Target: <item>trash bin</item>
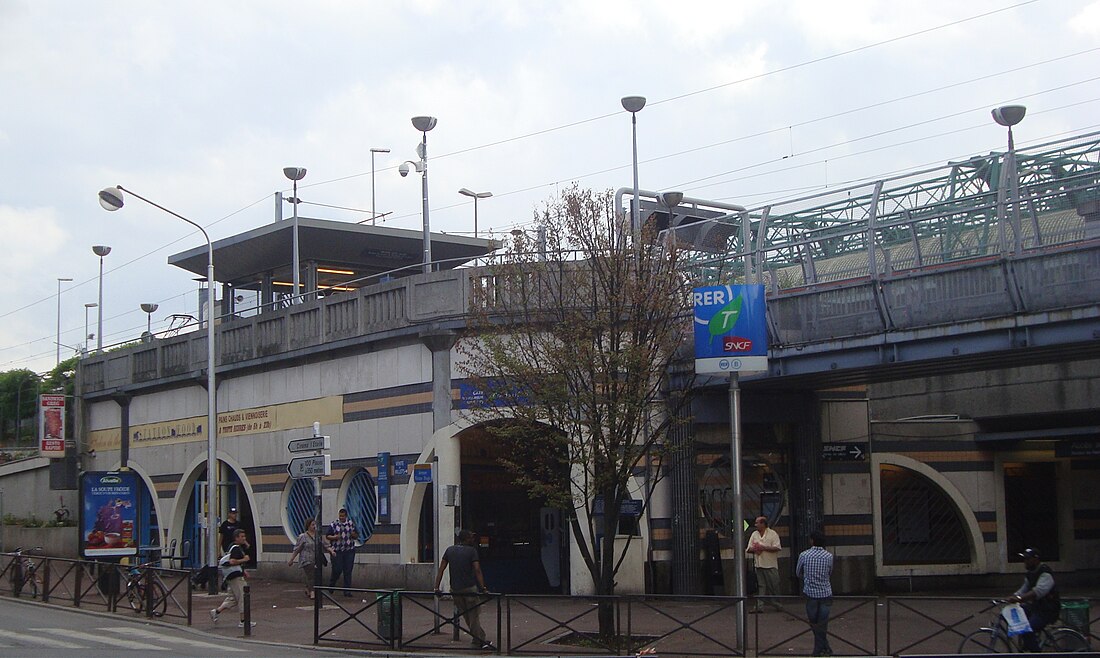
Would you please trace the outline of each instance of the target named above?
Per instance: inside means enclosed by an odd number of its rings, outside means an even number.
[[[1090,608],[1089,600],[1063,600],[1061,606],[1061,619],[1064,624],[1073,628],[1079,631],[1087,637],[1089,636]]]
[[[378,635],[384,640],[393,641],[401,637],[402,627],[401,604],[399,590],[386,593],[376,594],[377,608]]]

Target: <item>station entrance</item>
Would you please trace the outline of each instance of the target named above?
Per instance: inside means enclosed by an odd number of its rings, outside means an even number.
[[[460,525],[477,534],[481,566],[489,589],[494,592],[535,594],[568,592],[567,552],[562,511],[546,507],[542,501],[531,498],[526,490],[515,484],[512,476],[499,460],[502,447],[484,427],[478,426],[463,431],[459,436],[461,455],[461,498]]]

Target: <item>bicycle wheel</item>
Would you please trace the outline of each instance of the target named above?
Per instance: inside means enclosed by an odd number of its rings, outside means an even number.
[[[140,612],[143,610],[145,598],[144,591],[144,586],[138,583],[134,583],[127,587],[126,595],[129,606],[135,612]]]
[[[24,579],[22,566],[18,557],[16,557],[10,566],[10,578],[11,588],[13,596],[17,596],[21,593],[23,580]]]
[[[39,579],[37,578],[35,569],[29,569],[26,576],[23,587],[24,592],[30,591],[32,598],[37,598],[39,591]]]
[[[965,637],[958,650],[958,654],[979,654],[1002,653],[1011,653],[1012,649],[1006,636],[997,629],[983,627]]]
[[[1056,651],[1067,653],[1086,652],[1090,649],[1088,641],[1082,634],[1072,628],[1062,628],[1052,629],[1049,633],[1050,639],[1048,646],[1053,647]]]

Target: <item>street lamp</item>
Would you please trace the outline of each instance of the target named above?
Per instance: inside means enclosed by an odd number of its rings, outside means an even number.
[[[466,188],[461,188],[458,192],[462,195],[473,198],[474,202],[474,238],[478,237],[478,199],[488,198],[493,196],[492,192],[474,192]]]
[[[100,258],[99,267],[98,304],[97,336],[97,353],[102,352],[102,343],[103,329],[102,325],[103,317],[103,258],[111,252],[111,246],[97,245],[92,247],[93,252]]]
[[[637,143],[636,114],[643,109],[646,103],[646,98],[642,96],[626,96],[621,99],[622,108],[631,113],[632,119],[633,187],[633,203],[631,227],[636,247],[639,243],[640,239],[639,204],[638,160]]]
[[[371,199],[371,223],[373,225],[377,216],[375,202],[375,161],[374,156],[378,153],[390,153],[390,149],[386,148],[376,148],[372,147],[370,150],[371,154],[371,190],[372,194]]]
[[[1022,105],[1006,105],[991,110],[992,117],[997,124],[1008,128],[1008,150],[1003,162],[1001,182],[998,191],[998,206],[1001,211],[1000,238],[1002,253],[1007,252],[1007,237],[1004,227],[1004,210],[1006,202],[1006,182],[1013,205],[1013,221],[1016,238],[1017,253],[1022,250],[1022,237],[1019,224],[1019,201],[1018,176],[1012,128],[1023,120],[1026,113],[1026,107]]]
[[[61,345],[60,341],[61,321],[60,317],[61,307],[60,297],[61,291],[61,283],[74,281],[72,278],[57,278],[58,287],[57,298],[57,317],[56,360],[55,366],[60,364],[60,349]]]
[[[140,306],[141,310],[147,313],[147,334],[152,335],[151,328],[151,314],[159,308],[159,305],[155,303],[141,303]]]
[[[437,118],[429,116],[416,116],[411,119],[414,128],[422,133],[422,141],[417,148],[417,154],[420,159],[419,163],[411,163],[422,176],[422,208],[423,230],[423,270],[426,274],[431,272],[432,263],[429,214],[427,136],[427,132],[433,129],[437,123]],[[404,177],[409,173],[408,161],[399,167],[399,174]]]
[[[87,341],[89,341],[93,338],[92,334],[89,334],[88,327],[89,324],[88,319],[88,313],[90,309],[98,307],[98,303],[84,303],[85,311],[85,340],[83,353],[86,354],[87,352]]]
[[[293,247],[292,263],[293,275],[293,291],[291,303],[296,303],[300,300],[299,296],[300,271],[298,207],[300,201],[297,195],[297,182],[306,176],[306,169],[299,167],[285,167],[283,171],[284,175],[293,182]],[[212,278],[209,285],[213,286]]]
[[[213,311],[207,321],[207,402],[208,406],[207,423],[207,476],[206,547],[209,593],[216,594],[216,574],[219,544],[216,520],[217,490],[217,457],[216,452],[217,432],[216,428],[215,331]],[[115,211],[123,207],[125,192],[197,228],[206,240],[208,256],[207,273],[211,297],[210,302],[213,310],[214,274],[214,251],[208,234],[202,226],[191,220],[119,185],[115,187],[109,187],[99,192],[99,203],[105,210]]]

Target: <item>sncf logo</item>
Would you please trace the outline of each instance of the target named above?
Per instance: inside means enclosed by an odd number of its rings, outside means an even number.
[[[734,336],[727,336],[723,338],[723,352],[745,352],[751,350],[753,344],[752,339]]]

